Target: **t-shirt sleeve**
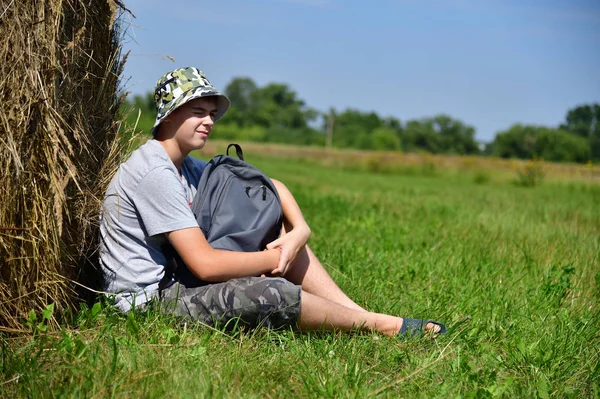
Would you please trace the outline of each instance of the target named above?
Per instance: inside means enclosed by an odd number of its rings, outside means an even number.
[[[166,168],[156,168],[148,173],[140,182],[134,195],[133,201],[138,211],[148,235],[153,236],[162,233],[198,226],[197,222],[190,208],[185,189],[180,181],[173,171]]]

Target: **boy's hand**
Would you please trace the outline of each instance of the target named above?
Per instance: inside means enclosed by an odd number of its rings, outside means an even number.
[[[310,235],[310,230],[307,226],[300,228],[295,228],[280,237],[266,246],[267,249],[273,249],[277,248],[281,250],[280,260],[277,268],[271,271],[271,275],[278,276],[284,276],[300,251],[306,244]]]

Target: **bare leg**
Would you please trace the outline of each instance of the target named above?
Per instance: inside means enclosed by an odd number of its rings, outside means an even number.
[[[303,291],[301,298],[301,304],[299,326],[300,330],[334,330],[334,329],[346,331],[353,329],[359,329],[367,331],[376,331],[389,336],[395,336],[399,332],[404,319],[388,315],[351,309],[313,294]],[[439,332],[440,328],[432,323],[428,323],[424,330],[428,331],[433,328],[432,332]]]
[[[346,295],[337,285],[307,245],[297,256],[290,269],[284,277],[294,284],[301,285],[303,290],[311,294],[321,297],[350,309],[366,312],[366,310],[359,306]]]

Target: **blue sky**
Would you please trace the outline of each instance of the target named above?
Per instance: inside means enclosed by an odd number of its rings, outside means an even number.
[[[445,113],[475,127],[479,141],[491,141],[497,132],[517,122],[553,126],[562,122],[568,109],[583,103],[600,102],[600,0],[524,0],[520,1],[456,0],[256,0],[252,1],[234,0],[194,1],[190,0],[124,0],[136,18],[126,17],[125,49],[131,52],[125,68],[126,89],[135,94],[152,90],[156,81],[163,73],[181,66],[195,66],[203,70],[214,85],[222,90],[234,77],[248,76],[261,86],[270,82],[286,83],[310,106],[319,110],[354,108],[406,120]]]

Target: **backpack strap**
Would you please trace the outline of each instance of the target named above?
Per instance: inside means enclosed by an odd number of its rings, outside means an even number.
[[[232,143],[228,145],[226,152],[226,153],[229,157],[229,150],[232,146],[233,147],[235,148],[237,157],[241,160],[244,161],[244,157],[243,152],[241,148],[238,144]]]

